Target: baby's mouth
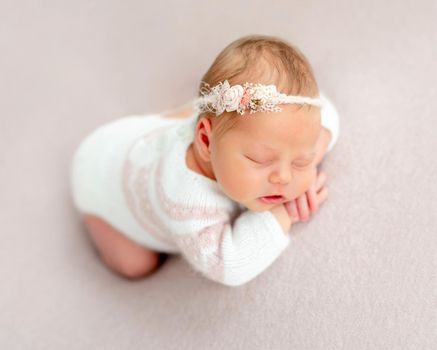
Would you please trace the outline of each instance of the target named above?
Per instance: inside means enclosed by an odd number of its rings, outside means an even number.
[[[279,203],[283,201],[285,197],[281,195],[270,195],[272,196],[268,196],[260,197],[259,199],[260,201],[266,204],[272,204]]]

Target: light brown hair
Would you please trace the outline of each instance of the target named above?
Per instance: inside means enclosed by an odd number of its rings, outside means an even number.
[[[285,40],[274,36],[258,35],[248,35],[240,38],[232,42],[220,52],[201,80],[199,88],[199,97],[202,88],[207,84],[212,87],[225,80],[229,81],[230,85],[241,84],[248,82],[266,84],[274,84],[279,92],[291,95],[303,95],[315,98],[319,93],[318,86],[312,68],[307,59],[300,50]],[[212,120],[216,136],[220,137],[228,130],[233,127],[238,120],[237,118],[247,117],[248,113],[242,116],[236,112],[225,112],[217,117],[214,113],[204,112],[199,115],[198,120],[204,115]]]

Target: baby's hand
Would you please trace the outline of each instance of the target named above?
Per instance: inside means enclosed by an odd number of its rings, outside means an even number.
[[[301,221],[307,221],[310,217],[310,215],[316,213],[320,205],[326,200],[328,193],[328,189],[324,185],[326,181],[326,175],[324,172],[320,172],[317,176],[315,183],[312,184],[309,190],[299,197],[295,199],[284,204],[287,211],[292,220],[292,224]]]

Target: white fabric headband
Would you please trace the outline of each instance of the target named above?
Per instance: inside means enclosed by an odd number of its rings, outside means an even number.
[[[201,90],[201,97],[196,98],[192,103],[197,113],[210,112],[215,113],[217,117],[225,111],[229,112],[236,111],[242,115],[248,110],[250,114],[257,112],[279,112],[283,110],[276,105],[280,104],[305,104],[323,107],[322,99],[303,96],[289,95],[283,94],[278,92],[275,85],[266,85],[250,83],[247,82],[242,85],[235,85],[231,87],[228,81],[226,80],[211,88],[206,84]]]

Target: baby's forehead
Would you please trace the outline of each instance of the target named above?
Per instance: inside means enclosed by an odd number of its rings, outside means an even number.
[[[315,141],[318,137],[321,131],[321,127],[320,118],[317,118],[317,115],[310,116],[282,115],[274,115],[272,113],[246,118],[242,117],[234,126],[234,142],[247,142],[248,140],[254,142],[260,141],[265,144],[270,144],[283,145],[293,143],[297,143],[302,144]]]
[[[302,132],[302,133],[315,131],[320,128],[321,122],[320,113],[302,114],[279,113],[272,112],[268,113],[254,113],[253,116],[240,116],[235,124],[235,129],[250,134],[284,135],[285,136],[294,131]]]

